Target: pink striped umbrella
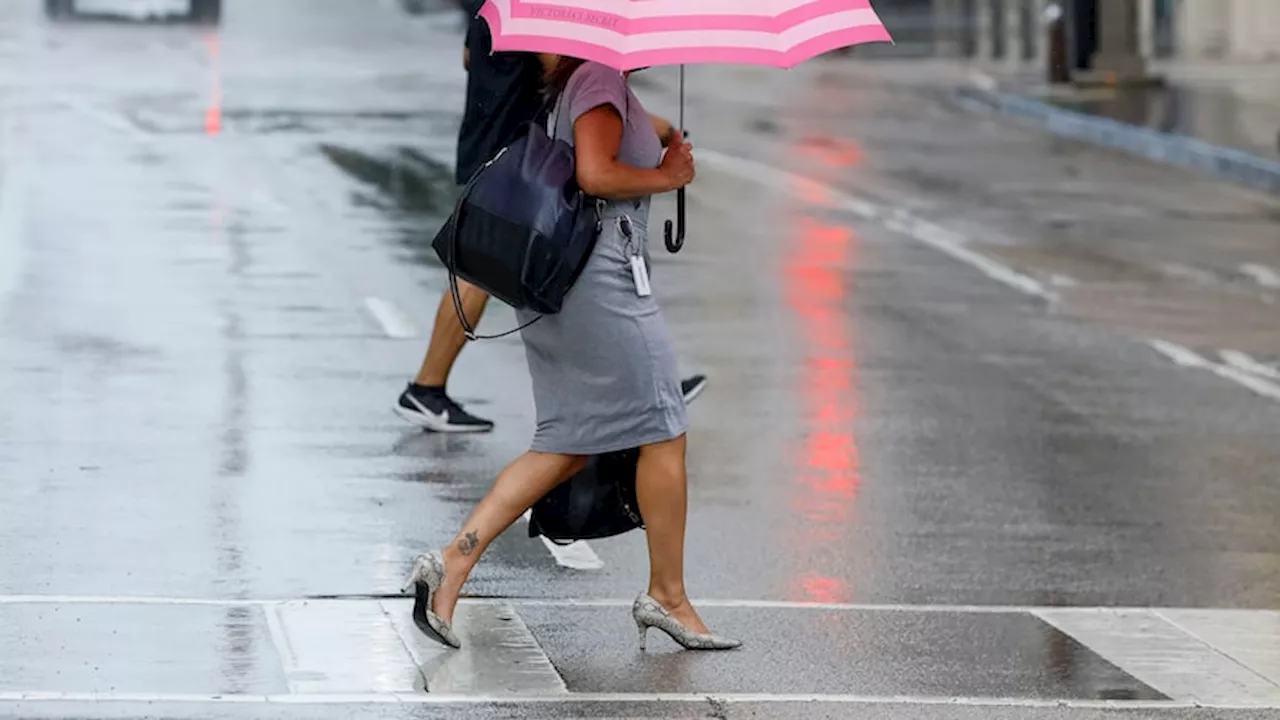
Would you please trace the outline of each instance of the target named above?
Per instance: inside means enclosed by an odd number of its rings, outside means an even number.
[[[811,58],[836,49],[869,42],[893,42],[868,0],[487,0],[479,12],[490,26],[494,50],[549,53],[596,61],[623,71],[659,65],[680,65],[680,128],[684,127],[684,65],[695,63],[735,63],[789,68]],[[666,247],[673,253],[682,248],[685,231],[685,191],[677,192],[677,232],[670,221],[666,222]]]
[[[843,47],[872,42],[893,42],[868,0],[487,0],[480,13],[491,26],[494,50],[543,52],[594,60],[623,71],[649,66],[697,63],[737,63],[788,68],[813,57]]]

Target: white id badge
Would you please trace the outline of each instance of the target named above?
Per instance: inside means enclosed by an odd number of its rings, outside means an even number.
[[[651,295],[651,289],[647,267],[644,257],[641,255],[634,255],[630,257],[630,262],[637,295],[641,297],[646,297]]]

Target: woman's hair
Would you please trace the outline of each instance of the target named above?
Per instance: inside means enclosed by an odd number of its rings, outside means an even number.
[[[573,73],[586,62],[583,59],[563,56],[552,70],[547,73],[545,80],[545,85],[548,101],[555,102],[564,91]]]

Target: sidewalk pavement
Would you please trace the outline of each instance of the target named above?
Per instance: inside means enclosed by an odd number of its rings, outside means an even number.
[[[956,90],[966,108],[991,111],[1045,128],[1050,132],[1094,143],[1280,195],[1280,64],[1211,64],[1169,63],[1155,65],[1152,70],[1166,79],[1165,87],[1080,89],[1045,85],[1043,74],[996,69],[975,72],[973,80]]]

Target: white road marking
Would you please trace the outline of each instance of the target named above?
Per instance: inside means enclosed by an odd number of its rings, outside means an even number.
[[[1156,339],[1148,341],[1148,345],[1180,366],[1208,370],[1221,377],[1232,381],[1262,396],[1280,402],[1280,384],[1275,383],[1234,366],[1214,362],[1183,346],[1163,340]]]
[[[561,695],[568,692],[565,682],[511,603],[465,604],[458,606],[454,624],[463,645],[460,650],[448,649],[425,637],[415,626],[411,618],[412,600],[386,600],[380,604],[425,679],[427,690],[432,693],[483,695],[510,693],[533,695]]]
[[[878,204],[841,193],[818,181],[750,160],[701,148],[697,151],[699,160],[710,161],[708,164],[742,179],[791,195],[804,195],[806,191],[812,191],[813,202],[827,208],[846,211],[868,220],[880,218],[881,209]]]
[[[100,124],[115,131],[132,136],[136,139],[143,139],[148,138],[149,134],[121,115],[104,110],[96,106],[76,94],[60,96],[57,102],[68,109],[79,113],[96,121]]]
[[[1063,608],[1059,606],[936,604],[929,605],[791,601],[786,600],[717,598],[693,598],[691,602],[700,607],[731,609],[785,610],[828,612],[871,612],[965,614],[1028,614],[1067,609],[1080,612],[1106,613],[1119,612],[1184,612],[1184,608],[1127,607],[1120,606]],[[133,605],[151,605],[239,607],[277,606],[295,603],[326,602],[396,602],[405,599],[401,596],[346,596],[335,598],[260,598],[252,599],[106,595],[0,595],[0,604]],[[508,605],[518,607],[615,608],[630,607],[635,598],[463,598],[460,604],[477,606]],[[1273,617],[1280,623],[1280,611],[1252,610],[1239,612],[1253,613],[1260,617]]]
[[[380,326],[387,337],[395,339],[409,339],[418,337],[418,330],[412,319],[408,315],[392,302],[376,297],[367,297],[364,302],[369,313]]]
[[[1216,277],[1211,273],[1202,269],[1192,267],[1176,263],[1164,263],[1162,268],[1169,277],[1185,279],[1204,285],[1210,285],[1216,283]]]
[[[269,630],[282,662],[290,692],[297,694],[370,693],[414,692],[422,689],[422,676],[399,635],[379,603],[324,600],[290,602],[265,608]]]
[[[115,605],[119,604],[154,605],[231,606],[235,605],[246,606],[272,605],[290,601],[289,599],[259,599],[235,600],[216,598],[194,598],[150,596],[38,595],[0,595],[0,605],[9,604],[66,604],[70,605],[93,604]]]
[[[688,693],[574,693],[560,696],[515,694],[460,695],[441,693],[238,695],[230,694],[56,692],[22,692],[0,691],[0,702],[88,702],[196,704],[245,704],[254,703],[337,705],[375,704],[440,705],[507,705],[589,703],[625,704],[630,703],[695,704],[705,706],[709,699],[727,705],[822,703],[848,705],[903,705],[1032,708],[1154,710],[1187,709],[1202,707],[1229,710],[1245,710],[1275,707],[1243,703],[1223,703],[1209,706],[1179,701],[1125,701],[1111,700],[920,696],[883,696],[806,693],[802,694]]]
[[[1182,631],[1192,635],[1217,651],[1229,657],[1277,685],[1280,693],[1280,613],[1262,613],[1244,610],[1197,609],[1156,611],[1166,620]]]
[[[1035,615],[1083,644],[1137,679],[1178,701],[1215,706],[1241,703],[1270,706],[1280,705],[1280,686],[1241,664],[1238,659],[1224,654],[1166,619],[1159,612],[1151,610],[1086,610],[1062,608],[1039,610]],[[1280,622],[1273,618],[1264,622]]]
[[[1265,265],[1254,263],[1248,263],[1240,265],[1239,269],[1242,273],[1248,276],[1261,286],[1270,289],[1280,289],[1280,272]]]
[[[1210,364],[1207,360],[1191,350],[1180,345],[1157,339],[1148,341],[1149,346],[1162,354],[1179,366],[1195,368],[1203,368]]]
[[[896,221],[887,222],[886,226],[899,231],[955,259],[974,267],[991,278],[1029,295],[1051,301],[1057,299],[1057,295],[1047,289],[1038,281],[966,247],[967,240],[964,236],[917,217],[904,210],[895,211]]]
[[[754,161],[701,148],[697,156],[709,165],[744,179],[784,192],[803,197],[806,189],[818,189],[812,196],[829,200],[815,202],[825,207],[846,211],[867,220],[879,220],[886,228],[903,234],[974,268],[991,278],[1028,295],[1051,301],[1058,297],[1038,281],[967,247],[968,238],[917,216],[904,208],[888,208],[868,199],[858,197],[811,179]]]
[[[753,609],[792,609],[796,610],[988,614],[1007,614],[1032,613],[1046,608],[1042,606],[998,605],[931,605],[812,602],[759,599],[695,599],[694,604],[707,607]],[[40,595],[0,595],[0,604],[65,604],[70,605],[105,604],[218,606],[271,606],[311,600],[307,598],[271,598],[243,599],[146,596]],[[484,604],[507,603],[519,606],[552,607],[630,607],[634,598],[465,598],[462,604]],[[378,601],[382,596],[350,596],[337,599],[348,601]],[[1115,608],[1122,610],[1146,610],[1150,608]],[[1099,610],[1103,608],[1085,608]]]
[[[586,541],[576,541],[567,545],[560,545],[543,536],[538,537],[552,555],[558,565],[571,569],[582,570],[598,570],[604,567],[603,561],[599,558]],[[527,523],[531,517],[531,511],[526,511],[522,517]]]
[[[1280,370],[1257,360],[1245,353],[1233,350],[1224,350],[1219,353],[1226,363],[1243,371],[1269,379],[1280,381]]]
[[[833,612],[884,612],[982,614],[1027,614],[1039,607],[996,605],[927,605],[814,602],[756,599],[725,599],[705,598],[691,601],[699,607],[730,609],[822,611]],[[585,599],[567,598],[523,598],[509,601],[521,607],[594,607],[599,608],[630,607],[634,599],[610,598]],[[475,599],[470,602],[487,602],[487,599]]]

